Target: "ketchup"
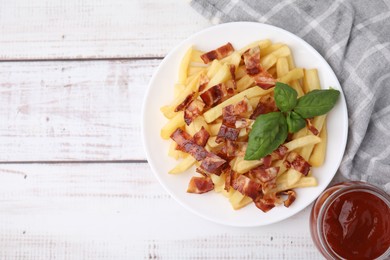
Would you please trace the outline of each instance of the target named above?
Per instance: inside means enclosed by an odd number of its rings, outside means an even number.
[[[340,256],[347,259],[373,259],[378,257],[384,253],[390,246],[390,210],[388,206],[385,202],[376,196],[368,192],[362,191],[353,191],[341,195],[331,203],[325,214],[323,222],[323,230],[326,241],[333,250]]]
[[[390,259],[390,226],[390,195],[377,187],[367,183],[351,181],[337,184],[329,188],[322,193],[315,202],[310,215],[310,229],[313,241],[316,246],[324,256],[328,259]]]

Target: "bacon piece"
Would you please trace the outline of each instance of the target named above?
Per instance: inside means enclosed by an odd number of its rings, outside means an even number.
[[[260,98],[259,102],[254,110],[254,111],[250,117],[250,119],[255,119],[260,115],[278,111],[278,109],[275,102],[274,97],[269,95],[267,95]]]
[[[205,89],[209,81],[209,77],[208,79],[207,74],[203,73],[200,76],[199,80],[199,84],[198,91],[201,92]]]
[[[233,141],[237,140],[239,135],[240,129],[237,129],[233,127],[229,127],[223,124],[222,124],[217,135],[216,142],[216,143],[220,143],[226,141],[224,140],[229,140]]]
[[[235,128],[241,129],[244,128],[250,128],[254,121],[250,119],[244,118],[240,118],[236,120],[235,124]]]
[[[285,207],[289,207],[296,199],[296,192],[292,190],[287,190],[289,191],[284,191],[279,194],[287,195],[289,197],[283,202]]]
[[[192,177],[189,183],[187,191],[189,193],[193,193],[200,194],[205,193],[214,189],[214,185],[210,177]]]
[[[260,48],[261,47],[257,46],[250,49],[243,53],[244,64],[245,64],[247,74],[251,76],[255,75],[261,72],[262,70],[260,63]]]
[[[226,147],[226,156],[230,158],[233,157],[244,156],[245,154],[248,143],[246,142],[238,142],[227,140],[226,141],[225,145]]]
[[[264,89],[268,89],[274,86],[277,80],[273,78],[272,75],[262,68],[260,64],[260,48],[257,46],[246,51],[243,55],[245,65],[247,74],[251,76],[254,80],[256,84],[260,87]]]
[[[259,166],[253,169],[249,172],[250,175],[255,177],[255,179],[259,180],[262,185],[262,190],[264,194],[269,193],[270,190],[276,187],[276,178],[278,173],[280,169],[279,167],[268,167],[264,165]]]
[[[211,152],[207,154],[207,155],[202,161],[200,167],[203,170],[207,173],[213,174],[220,175],[221,173],[222,168],[225,166],[227,161],[218,156]]]
[[[232,187],[236,190],[245,195],[253,199],[254,201],[260,194],[261,196],[261,184],[256,182],[252,180],[248,177],[243,175],[241,175],[233,181],[233,183]]]
[[[265,70],[263,70],[263,71],[253,76],[252,77],[257,85],[265,90],[275,86],[276,81],[277,80],[273,78],[272,75]]]
[[[181,103],[176,107],[174,111],[177,112],[183,110],[192,102],[194,98],[195,92],[193,92],[187,96],[182,103]]]
[[[205,148],[199,145],[194,142],[189,134],[182,130],[182,129],[179,128],[175,130],[175,131],[171,136],[171,137],[177,144],[177,149],[190,154],[191,155],[197,160],[199,161],[205,159],[208,154],[208,153],[205,149]]]
[[[230,63],[229,68],[231,76],[231,81],[229,82],[232,82],[233,88],[233,89],[237,89],[236,78],[236,77],[235,73],[236,69],[235,65],[231,64]]]
[[[275,207],[275,200],[271,198],[263,197],[259,196],[254,202],[257,208],[258,208],[264,212],[265,213],[269,211],[270,210]]]
[[[225,176],[225,185],[224,189],[227,191],[229,191],[235,178],[236,178],[236,173],[232,170],[230,166],[229,166],[224,170]]]
[[[315,128],[311,122],[311,121],[310,119],[306,119],[307,126],[308,128],[314,135],[318,136],[319,132],[319,130]]]
[[[207,108],[211,107],[217,104],[218,104],[234,94],[233,89],[229,88],[225,85],[225,84],[221,83],[219,84],[214,86],[208,89],[207,91],[203,92],[200,96]]]
[[[288,151],[288,148],[286,146],[282,145],[281,145],[274,151],[273,151],[272,155],[275,159],[279,159],[279,160],[284,158]]]
[[[257,179],[258,179],[263,183],[269,182],[270,181],[276,178],[279,171],[279,167],[268,167],[268,168],[263,165],[261,166],[259,166],[251,170],[250,172],[255,175]]]
[[[196,172],[197,172],[203,176],[206,177],[210,176],[206,173],[206,172],[198,167],[196,168]]]
[[[202,125],[202,127],[198,132],[194,134],[193,139],[196,144],[204,147],[206,144],[210,136],[210,135],[204,127]]]
[[[228,42],[228,43],[224,45],[219,47],[216,49],[206,53],[200,56],[206,65],[207,64],[215,59],[221,59],[231,54],[234,50],[234,49],[231,43]]]
[[[232,110],[233,115],[238,116],[244,116],[244,113],[252,111],[252,108],[250,104],[248,99],[245,96],[244,99],[237,103],[230,106],[233,106],[233,112]]]
[[[261,159],[263,163],[263,165],[267,168],[271,166],[272,160],[272,156],[270,155],[268,155],[262,158]]]
[[[309,173],[311,166],[302,156],[297,153],[293,152],[288,155],[287,160],[290,164],[292,168],[301,173],[305,176]]]
[[[235,127],[235,124],[239,116],[243,116],[249,110],[250,112],[251,107],[247,98],[245,98],[236,104],[229,105],[223,108],[222,113],[223,121],[221,126],[217,135],[216,142],[220,143],[226,140],[236,141],[238,137],[240,130]]]
[[[195,99],[188,105],[184,112],[184,120],[187,125],[190,125],[192,121],[202,113],[204,108],[204,103],[201,101],[197,99]]]

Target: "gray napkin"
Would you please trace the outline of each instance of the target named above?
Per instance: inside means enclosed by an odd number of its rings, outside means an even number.
[[[293,33],[302,38],[314,47],[329,63],[338,77],[346,97],[349,116],[349,135],[345,155],[338,171],[345,177],[352,180],[363,180],[377,185],[390,193],[390,1],[386,0],[337,0],[318,1],[306,0],[295,1],[291,0],[278,1],[268,0],[259,1],[251,0],[192,0],[191,5],[199,12],[214,23],[220,23],[236,21],[254,21],[269,24],[280,27]]]

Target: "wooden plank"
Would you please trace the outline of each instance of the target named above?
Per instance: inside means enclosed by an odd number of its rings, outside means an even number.
[[[21,165],[0,165],[0,259],[172,259],[320,259],[320,255],[311,241],[308,222],[310,207],[287,220],[269,226],[256,228],[234,228],[215,224],[200,218],[184,209],[169,196],[156,180],[147,164],[43,164]]]
[[[137,60],[133,61],[105,61],[39,62],[0,62],[0,161],[66,161],[111,160],[144,160],[145,156],[140,136],[141,110],[143,97],[152,74],[161,60]]]
[[[86,59],[148,57],[162,57],[178,43],[192,34],[211,25],[209,21],[192,9],[186,1],[168,0],[161,1],[147,0],[140,1],[104,0],[94,1],[96,0],[80,1],[76,0],[60,1],[45,0],[41,1],[27,1],[19,0],[1,2],[0,15],[0,60],[56,59]]]

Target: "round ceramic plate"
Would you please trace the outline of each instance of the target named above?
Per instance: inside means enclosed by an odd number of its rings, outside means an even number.
[[[348,118],[345,100],[339,83],[332,69],[320,54],[306,42],[291,33],[276,27],[258,23],[238,22],[214,26],[193,35],[173,49],[164,59],[153,76],[147,90],[143,106],[143,115],[142,130],[144,143],[148,161],[153,171],[160,182],[173,198],[186,208],[202,217],[217,223],[233,226],[259,226],[274,223],[290,217],[306,207],[317,198],[330,182],[338,169],[345,149],[348,127]],[[281,42],[287,44],[292,50],[297,67],[310,68],[317,68],[322,88],[332,87],[341,91],[339,101],[328,115],[327,123],[328,131],[328,140],[326,156],[326,161],[322,167],[313,168],[312,172],[318,181],[318,186],[314,187],[297,189],[297,200],[288,208],[280,205],[265,213],[255,207],[253,203],[239,210],[233,210],[227,198],[220,194],[212,191],[201,195],[186,193],[187,187],[192,176],[199,176],[195,172],[195,167],[181,174],[171,175],[167,172],[176,165],[177,161],[167,155],[170,141],[160,139],[160,130],[167,121],[160,111],[160,107],[168,104],[174,97],[174,85],[178,78],[179,64],[187,49],[191,46],[199,50],[208,51],[230,42],[235,49],[239,49],[254,41],[263,39],[269,39],[273,42]]]

